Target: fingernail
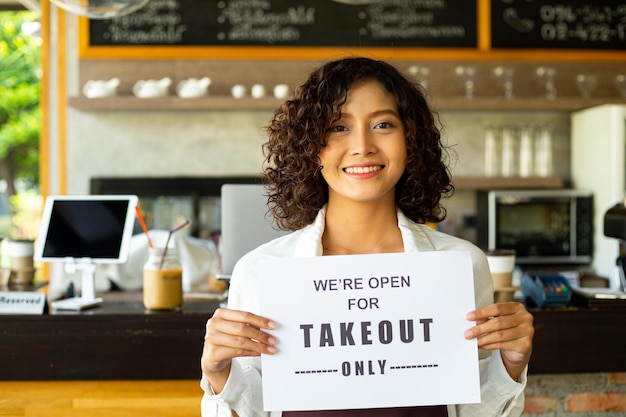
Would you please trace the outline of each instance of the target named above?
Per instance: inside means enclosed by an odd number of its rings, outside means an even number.
[[[467,314],[466,317],[467,320],[474,321],[475,319],[475,314],[472,312],[471,312]]]
[[[276,352],[276,348],[272,346],[268,346],[267,351],[269,352],[267,353],[274,354]]]
[[[473,337],[473,332],[470,330],[468,330],[464,332],[464,334],[465,338],[470,339]]]
[[[267,326],[268,329],[275,329],[276,327],[276,323],[272,321],[268,321]]]

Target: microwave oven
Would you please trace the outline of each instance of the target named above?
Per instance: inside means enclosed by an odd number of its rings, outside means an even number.
[[[476,221],[478,246],[484,250],[491,249],[516,249],[516,263],[523,265],[536,264],[587,264],[591,262],[593,249],[593,195],[589,192],[580,190],[562,189],[551,189],[547,190],[503,190],[479,192],[477,196],[477,216]]]

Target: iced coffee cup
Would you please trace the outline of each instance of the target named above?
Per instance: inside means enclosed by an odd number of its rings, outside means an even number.
[[[150,253],[150,257],[143,269],[143,302],[145,307],[150,310],[177,310],[181,308],[183,303],[182,276],[182,268],[174,248],[170,248],[164,255],[164,248],[153,248]]]

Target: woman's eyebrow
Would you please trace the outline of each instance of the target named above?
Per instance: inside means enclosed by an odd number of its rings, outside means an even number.
[[[376,110],[368,114],[368,116],[373,117],[373,116],[392,115],[396,117],[400,117],[397,111],[393,109],[389,108],[390,109],[384,109]],[[341,114],[341,118],[346,117],[353,117],[352,113],[346,112],[342,112]]]
[[[399,117],[399,116],[397,111],[393,109],[382,109],[372,113],[372,115],[381,115],[390,114],[394,116]]]

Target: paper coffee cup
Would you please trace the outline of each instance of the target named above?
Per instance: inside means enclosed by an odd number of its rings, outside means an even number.
[[[29,271],[33,269],[34,242],[31,240],[7,240],[7,251],[10,258],[11,269],[15,271],[20,271],[22,270]]]
[[[10,273],[10,283],[17,285],[32,285],[34,281],[34,277],[36,269],[34,267],[29,269],[13,270]]]
[[[503,288],[508,289],[512,287],[513,272],[515,267],[516,252],[512,249],[496,249],[494,250],[489,250],[485,252],[494,284],[494,291]]]

